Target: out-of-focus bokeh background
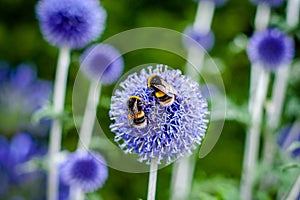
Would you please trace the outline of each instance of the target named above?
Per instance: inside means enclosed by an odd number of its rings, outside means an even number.
[[[250,66],[242,41],[252,35],[255,11],[256,7],[247,0],[229,0],[225,5],[216,9],[212,24],[212,29],[215,35],[215,45],[209,54],[215,61],[222,74],[227,96],[239,106],[246,105],[248,99]],[[29,63],[37,72],[38,78],[51,82],[54,80],[58,51],[56,47],[51,46],[43,39],[35,13],[36,0],[0,0],[0,61],[5,62],[13,68],[23,63]],[[193,22],[198,3],[190,0],[101,0],[102,4],[108,15],[106,28],[98,43],[113,35],[129,29],[148,26],[163,27],[182,32],[188,24]],[[218,185],[223,181],[227,181],[238,187],[242,164],[246,126],[234,120],[227,120],[220,138],[214,149],[205,158],[197,160],[194,181],[194,186],[206,180],[212,181],[198,188],[210,188],[209,184],[214,185],[214,180]],[[148,174],[144,173],[138,174],[121,172],[113,169],[109,169],[109,178],[104,187],[90,196],[91,200],[100,193],[103,199],[116,200],[146,198]],[[185,60],[166,52],[148,49],[129,53],[124,55],[125,67],[125,72],[138,65],[145,63],[159,63],[163,61],[171,67],[183,69],[185,65]],[[172,166],[168,166],[159,171],[157,190],[157,199],[168,199],[170,194],[170,185]],[[67,90],[66,108],[71,110],[72,88],[79,67],[78,63],[79,58],[84,49],[72,51],[72,57]],[[103,87],[100,106],[102,112],[97,115],[102,124],[111,124],[108,115],[109,101],[114,85]],[[78,136],[75,128],[64,128],[62,148],[71,151],[75,150],[77,143]],[[28,131],[17,127],[9,127],[5,119],[7,115],[3,111],[0,115],[0,134],[10,138],[19,132]],[[297,107],[298,98],[296,92],[300,82],[294,81],[287,93],[288,101],[292,99]],[[273,10],[275,16],[272,21],[275,25],[285,14],[285,6]],[[283,124],[290,122],[295,118],[295,114],[284,112]],[[46,144],[48,136],[40,136],[35,140],[42,140]],[[9,190],[11,194],[18,193],[18,188],[23,188],[22,183],[13,191]],[[300,54],[296,47],[296,57]],[[299,40],[295,38],[297,47]],[[1,92],[0,96],[5,95]]]

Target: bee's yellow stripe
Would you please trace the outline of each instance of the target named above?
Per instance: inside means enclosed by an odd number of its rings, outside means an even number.
[[[166,94],[160,91],[157,92],[155,92],[155,96],[158,98],[162,97]]]
[[[129,99],[131,98],[135,98],[136,99],[141,100],[141,98],[137,96],[130,96]]]
[[[140,112],[137,114],[137,118],[140,118],[144,116],[144,112]]]

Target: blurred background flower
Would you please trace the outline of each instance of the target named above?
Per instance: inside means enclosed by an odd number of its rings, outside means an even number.
[[[278,7],[282,5],[285,1],[286,0],[250,0],[251,2],[257,5],[258,4],[265,4],[272,7]]]
[[[91,151],[78,151],[69,155],[63,166],[61,170],[61,177],[64,182],[70,186],[81,189],[85,192],[92,192],[102,187],[108,177],[108,170],[104,158],[98,153]]]
[[[118,50],[112,46],[107,44],[95,44],[90,47],[85,51],[81,57],[81,70],[91,79],[100,81],[104,85],[108,85],[113,83],[117,81],[121,75],[123,71],[124,66],[124,62],[122,57]]]
[[[39,109],[48,102],[51,94],[52,86],[51,82],[43,80],[37,78],[36,72],[34,68],[28,64],[22,64],[15,68],[10,68],[7,64],[2,62],[0,65],[0,127],[2,134],[10,135],[10,136],[18,132],[23,131],[27,131],[33,134],[41,136],[45,136],[49,128],[49,121],[45,119],[37,124],[33,124],[31,121],[32,114]]]
[[[101,7],[99,1],[95,0],[88,0],[84,1],[78,0],[40,0],[37,6],[37,14],[40,24],[41,31],[48,42],[55,46],[61,47],[66,46],[72,48],[80,48],[86,45],[92,41],[98,38],[103,31],[106,18],[106,14],[105,10]]]
[[[1,195],[4,199],[8,199],[16,193],[25,198],[30,199],[43,199],[45,194],[45,181],[46,175],[44,171],[33,164],[29,164],[31,159],[35,159],[40,158],[46,153],[43,148],[41,148],[37,141],[30,134],[26,133],[18,133],[13,136],[9,142],[3,135],[0,139],[1,148],[0,151],[0,173],[2,186],[0,191]],[[16,190],[17,188],[17,192],[13,192]]]
[[[266,30],[257,32],[250,38],[247,51],[250,61],[268,69],[275,70],[283,66],[290,64],[294,56],[294,43],[292,39],[280,30],[276,29],[270,29]]]
[[[215,38],[213,32],[211,31],[204,33],[198,31],[193,28],[194,27],[190,25],[188,26],[187,26],[183,33],[190,37],[190,38],[187,38],[184,37],[183,39],[183,43],[187,49],[193,46],[192,40],[191,42],[190,39],[191,38],[201,45],[206,51],[210,51],[213,47]]]
[[[299,123],[295,123],[294,125],[290,124],[291,125],[287,125],[280,129],[277,136],[277,141],[282,151],[283,152],[288,155],[289,155],[294,158],[300,158],[300,128]]]

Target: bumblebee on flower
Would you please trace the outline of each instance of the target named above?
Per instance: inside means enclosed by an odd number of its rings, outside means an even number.
[[[112,97],[112,101],[110,113],[110,117],[114,122],[110,127],[115,134],[115,140],[126,153],[138,153],[140,162],[145,161],[149,163],[151,159],[157,159],[158,162],[164,161],[168,164],[186,154],[191,154],[191,150],[196,148],[196,144],[201,144],[206,131],[208,121],[206,117],[208,113],[206,100],[202,98],[198,83],[192,81],[189,77],[182,75],[181,70],[171,70],[162,65],[158,65],[156,68],[148,67],[148,69],[143,69],[139,74],[135,73],[128,76],[126,80],[120,83],[121,88],[115,91]],[[131,120],[128,115],[136,112],[136,119],[133,114]],[[137,120],[132,122],[132,118]],[[130,105],[127,103],[130,99]]]

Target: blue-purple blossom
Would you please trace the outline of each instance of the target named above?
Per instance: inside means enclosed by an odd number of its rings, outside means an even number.
[[[281,6],[284,2],[286,0],[250,0],[251,2],[257,5],[260,4],[265,4],[271,7],[277,7]]]
[[[214,44],[214,35],[212,31],[206,32],[205,33],[198,31],[193,28],[193,26],[189,25],[189,27],[188,25],[184,31],[184,34],[191,38],[189,38],[183,37],[183,43],[186,48],[190,48],[193,44],[194,45],[193,41],[191,39],[195,40],[198,44],[199,44],[207,51],[211,50]]]
[[[159,64],[154,70],[151,66],[146,69],[142,69],[139,74],[135,73],[128,76],[124,81],[120,83],[120,88],[115,91],[112,97],[112,101],[110,113],[110,117],[114,122],[110,127],[111,131],[115,133],[115,140],[123,150],[127,153],[137,153],[139,161],[149,163],[151,159],[155,159],[159,162],[163,161],[167,164],[182,157],[186,154],[192,154],[192,149],[196,148],[196,144],[201,144],[205,136],[208,121],[207,116],[208,112],[206,100],[202,98],[198,83],[194,81],[189,77],[182,74],[180,70],[171,70]],[[157,74],[163,78],[177,90],[177,94],[172,105],[163,107],[154,95],[152,90],[147,87],[147,78],[153,74]],[[136,128],[129,123],[127,108],[127,100],[132,95],[140,97],[143,103],[142,107],[146,117],[147,122],[147,126],[143,128]]]
[[[92,41],[97,39],[103,31],[105,27],[106,13],[104,9],[101,6],[98,0],[40,0],[37,6],[37,16],[40,23],[40,28],[46,40],[53,45],[59,47],[66,46],[70,48],[79,48],[83,47]]]
[[[90,78],[94,80],[99,80],[102,84],[106,85],[111,84],[118,80],[121,75],[123,71],[124,65],[123,59],[121,55],[117,49],[110,45],[106,44],[98,44],[92,46],[85,51],[82,56],[81,61],[81,70]]]
[[[224,5],[228,0],[195,0],[196,2],[203,1],[210,1],[214,3],[215,5],[219,7],[220,6]]]
[[[284,33],[277,29],[269,29],[257,32],[250,38],[247,50],[248,56],[251,62],[259,65],[267,69],[275,70],[282,66],[290,64],[294,56],[294,43],[292,39]]]
[[[108,171],[105,160],[98,152],[92,152],[78,151],[71,154],[65,162],[61,172],[61,175],[64,182],[70,186],[79,188],[85,192],[92,192],[102,187],[106,180],[108,176]]]
[[[0,130],[5,134],[13,134],[20,131],[29,131],[34,134],[41,135],[45,135],[49,128],[49,122],[43,120],[40,124],[34,125],[31,122],[32,114],[46,104],[50,97],[52,86],[50,82],[38,79],[36,72],[31,66],[24,64],[19,65],[18,68],[10,69],[7,64],[1,63],[0,66]]]
[[[32,136],[27,133],[17,133],[12,139],[10,143],[10,156],[9,160],[13,163],[9,163],[14,165],[28,161],[29,159],[33,154],[35,144],[34,143]]]
[[[45,182],[45,174],[41,170],[35,169],[30,169],[26,167],[28,162],[33,158],[40,154],[35,141],[30,134],[26,133],[18,133],[13,136],[9,142],[6,137],[2,136],[0,138],[0,180],[1,186],[0,193],[3,198],[9,195],[9,191],[11,191],[18,187],[18,195],[25,191],[29,199],[35,199],[40,198],[44,195],[44,191],[45,185],[42,184]]]
[[[300,128],[299,126],[295,128],[294,129],[293,125],[285,125],[281,130],[280,128],[279,133],[277,137],[277,142],[283,151],[284,152],[288,152],[289,150],[293,150],[292,151],[288,153],[293,157],[296,158],[300,158],[300,147],[299,147],[295,149],[290,149],[292,144],[297,142],[300,143]]]

